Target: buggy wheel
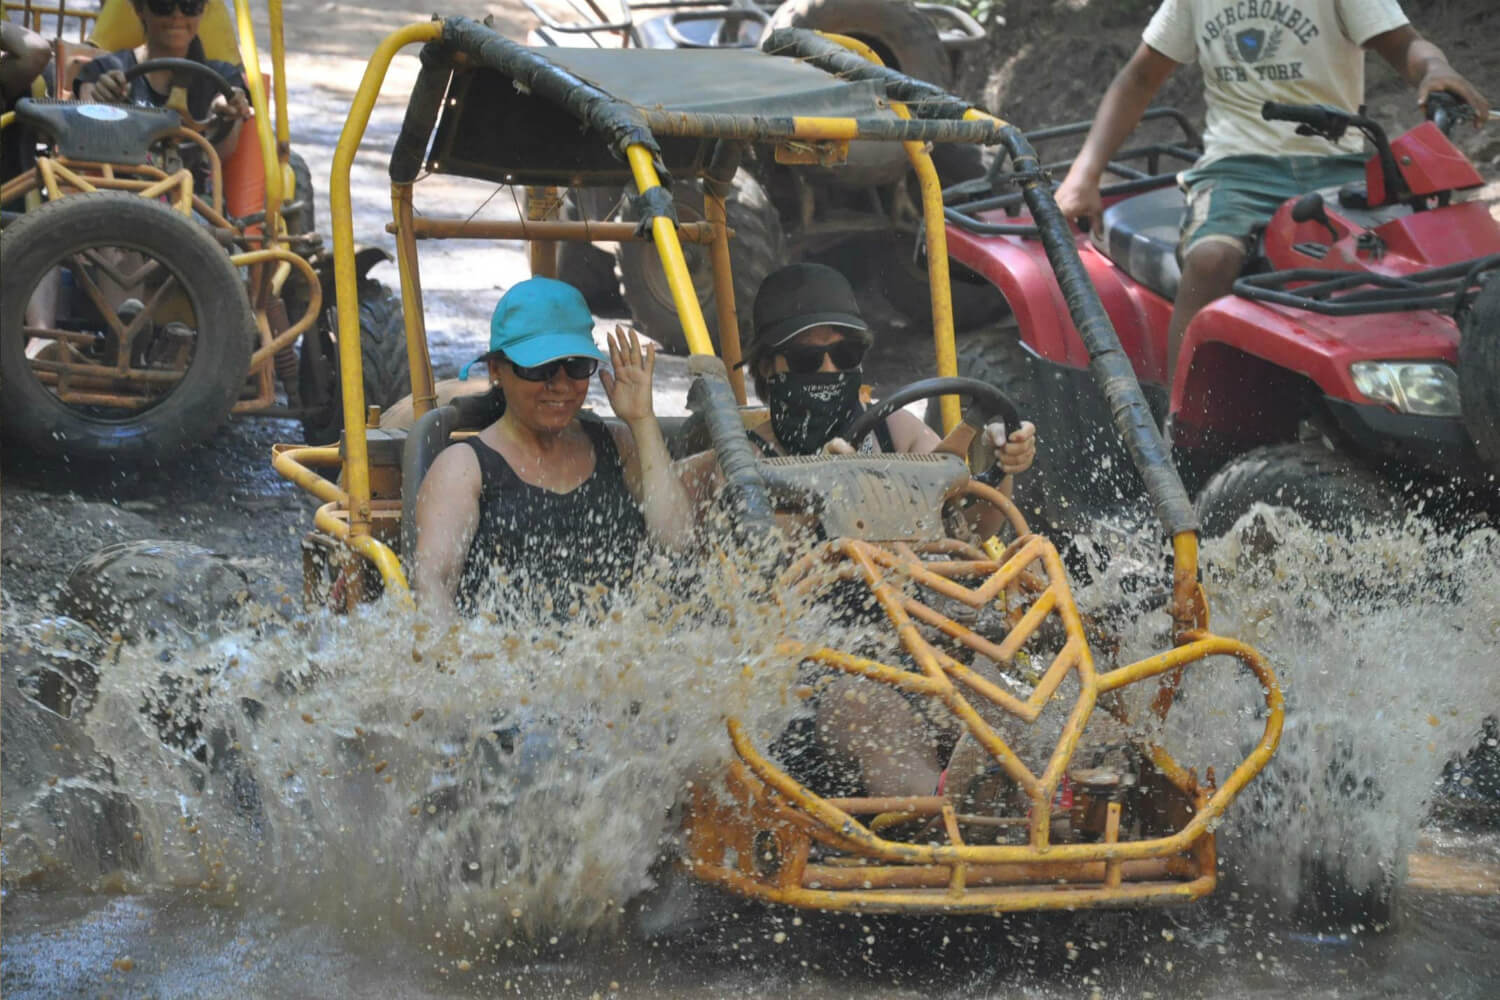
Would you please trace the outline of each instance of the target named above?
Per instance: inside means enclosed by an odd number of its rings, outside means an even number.
[[[1500,475],[1500,276],[1492,273],[1463,318],[1458,354],[1459,366],[1459,387],[1464,422],[1482,460],[1491,472]]]
[[[365,403],[386,409],[412,392],[402,305],[399,297],[378,281],[367,278],[360,281],[358,289]],[[299,387],[305,409],[302,421],[305,441],[310,444],[336,443],[343,428],[342,396],[337,345],[332,334],[337,330],[337,310],[330,306],[314,334],[304,337],[299,367]]]
[[[577,288],[582,293],[591,312],[603,315],[618,315],[624,308],[614,254],[593,244],[567,240],[557,244],[559,279]],[[563,199],[560,214],[561,221],[578,221],[586,217],[579,207],[577,194],[571,191]]]
[[[1205,538],[1226,534],[1255,503],[1291,508],[1316,528],[1350,533],[1365,524],[1388,523],[1400,514],[1401,502],[1395,490],[1372,469],[1349,456],[1312,443],[1294,443],[1259,447],[1229,462],[1212,477],[1199,494],[1196,506]],[[1272,544],[1269,539],[1262,539],[1256,546]]]
[[[762,280],[784,260],[784,242],[778,213],[758,181],[743,170],[737,174],[726,202],[726,222],[734,232],[730,249],[736,310],[743,343],[750,331],[752,302]],[[620,245],[619,260],[625,297],[636,326],[672,353],[687,353],[687,343],[659,254],[653,243],[631,241]],[[718,338],[716,303],[709,247],[702,244],[684,244],[683,248],[695,291],[711,336]],[[691,222],[705,219],[702,189],[696,184],[679,189],[675,201],[680,222]]]
[[[242,280],[224,252],[203,227],[157,202],[121,192],[92,192],[55,200],[13,222],[0,236],[5,266],[0,284],[0,404],[6,435],[38,452],[135,461],[166,458],[210,436],[226,419],[246,378],[256,328]]]

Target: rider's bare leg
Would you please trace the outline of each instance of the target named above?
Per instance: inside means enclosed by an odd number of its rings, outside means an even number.
[[[845,762],[859,765],[868,796],[925,796],[934,795],[939,775],[936,748],[927,737],[924,723],[909,703],[897,691],[881,683],[842,677],[834,681],[819,699],[816,722],[818,736],[824,747]]]
[[[1205,238],[1192,245],[1186,255],[1168,333],[1168,355],[1167,384],[1172,385],[1177,369],[1177,363],[1185,329],[1197,312],[1214,300],[1230,292],[1244,265],[1246,253],[1238,243],[1221,239]]]

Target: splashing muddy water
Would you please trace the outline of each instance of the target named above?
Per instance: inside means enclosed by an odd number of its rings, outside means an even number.
[[[632,901],[658,884],[677,829],[676,806],[689,782],[713,779],[729,757],[724,718],[741,716],[765,744],[797,711],[795,661],[776,652],[778,639],[822,639],[831,627],[812,610],[752,600],[740,574],[726,571],[695,579],[690,597],[645,583],[598,610],[593,625],[515,627],[475,619],[447,630],[424,625],[388,602],[346,618],[318,617],[237,632],[205,645],[146,644],[125,648],[103,674],[84,731],[101,766],[4,804],[7,894],[43,875],[51,887],[122,888],[146,921],[185,905],[234,916],[232,927],[292,926],[314,957],[353,945],[407,954],[414,941],[426,949],[405,993],[454,995],[428,981],[432,969],[485,968],[496,990],[516,975],[516,958],[556,941],[618,942]],[[1268,656],[1288,695],[1288,725],[1277,758],[1223,820],[1218,848],[1230,878],[1219,896],[1249,889],[1291,909],[1320,869],[1330,869],[1354,888],[1400,879],[1443,762],[1470,746],[1485,715],[1500,707],[1500,539],[1490,530],[1444,541],[1410,527],[1347,542],[1309,530],[1288,512],[1257,509],[1259,529],[1205,545],[1204,566],[1216,632],[1248,639]],[[1231,669],[1191,673],[1163,737],[1180,760],[1226,775],[1260,730],[1260,692]],[[1153,600],[1119,614],[1121,594],[1159,586],[1160,549],[1150,529],[1121,534],[1077,596],[1083,609],[1121,626],[1120,663],[1161,650],[1166,620]],[[1244,932],[1212,902],[1200,911],[1190,947],[1222,948]],[[113,876],[88,861],[87,831],[136,845]],[[205,962],[168,952],[152,956],[169,969]],[[237,945],[213,944],[210,964],[226,962]],[[588,961],[563,965],[557,982],[584,974]],[[720,895],[711,904],[727,913],[744,905]],[[7,788],[16,747],[7,728]],[[353,953],[309,962],[364,962]],[[965,921],[969,934],[1003,923]],[[1278,543],[1266,558],[1264,531]]]

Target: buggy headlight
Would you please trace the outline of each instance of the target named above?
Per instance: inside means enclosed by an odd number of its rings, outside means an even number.
[[[1358,362],[1349,366],[1355,386],[1363,394],[1371,399],[1391,405],[1401,412],[1415,415],[1455,417],[1461,413],[1457,372],[1450,366],[1444,363],[1387,361],[1383,362]]]

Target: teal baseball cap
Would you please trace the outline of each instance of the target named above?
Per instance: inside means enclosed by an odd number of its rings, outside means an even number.
[[[561,358],[578,356],[609,360],[593,341],[593,318],[581,293],[566,282],[544,277],[534,277],[515,284],[501,297],[492,314],[489,350],[471,361],[460,370],[460,378],[467,378],[471,366],[501,354],[518,365],[526,367],[540,365]]]

